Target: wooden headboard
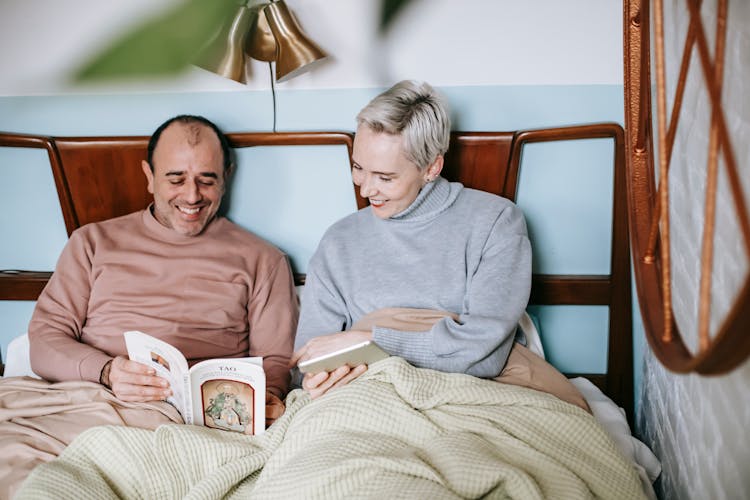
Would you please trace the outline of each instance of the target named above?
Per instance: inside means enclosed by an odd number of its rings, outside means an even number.
[[[571,376],[584,376],[590,379],[620,406],[624,408],[632,422],[633,410],[633,371],[630,263],[628,240],[623,139],[623,129],[616,123],[603,123],[581,126],[510,132],[453,132],[443,172],[445,178],[462,182],[466,186],[515,199],[523,146],[528,143],[598,138],[608,138],[614,141],[614,160],[607,168],[614,168],[613,217],[610,273],[602,275],[534,275],[530,303],[536,305],[600,305],[609,307],[609,328],[607,370],[604,374],[567,373]],[[0,133],[0,147],[13,147],[45,149],[48,154],[68,234],[84,224],[122,215],[144,208],[151,200],[140,165],[146,157],[147,137],[86,137],[64,138]],[[351,158],[353,134],[342,132],[281,132],[277,133],[228,133],[232,147],[306,145],[346,145]],[[36,300],[52,272],[15,271],[0,274],[0,300]],[[367,203],[354,189],[358,207],[363,208]],[[304,283],[304,275],[296,275],[297,284]]]

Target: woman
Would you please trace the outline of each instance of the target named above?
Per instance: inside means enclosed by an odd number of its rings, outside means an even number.
[[[369,206],[335,223],[324,236],[308,268],[292,364],[370,339],[390,354],[400,356],[416,366],[489,378],[497,376],[503,368],[513,343],[516,326],[529,298],[531,278],[531,250],[523,214],[510,200],[450,182],[440,176],[450,137],[450,120],[446,103],[427,82],[403,81],[373,99],[357,116],[358,125],[353,148],[353,179]],[[352,329],[354,324],[367,315],[384,308],[410,308],[448,312],[428,328],[416,332],[378,326],[366,329]],[[314,398],[361,375],[368,367],[362,365],[352,368],[345,365],[333,371],[305,375],[302,385]]]

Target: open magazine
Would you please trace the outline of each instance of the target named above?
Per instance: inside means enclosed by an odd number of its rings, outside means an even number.
[[[214,428],[239,432],[246,434],[261,434],[265,429],[265,375],[262,365],[262,357],[209,359],[198,363],[190,368],[183,354],[170,344],[139,331],[127,331],[124,335],[129,358],[154,368],[157,374],[169,381],[173,394],[167,401],[176,407],[187,424],[202,425]]]

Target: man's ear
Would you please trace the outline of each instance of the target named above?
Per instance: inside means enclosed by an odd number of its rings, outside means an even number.
[[[143,160],[142,163],[142,169],[147,180],[147,188],[149,193],[154,194],[154,175],[151,169],[150,165],[147,161]]]

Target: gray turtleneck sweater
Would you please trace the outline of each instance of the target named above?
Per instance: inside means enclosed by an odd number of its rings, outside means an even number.
[[[301,312],[295,342],[295,350],[314,337],[348,329],[365,314],[385,307],[403,307],[442,310],[459,314],[459,321],[444,317],[427,332],[406,332],[378,327],[373,328],[373,340],[389,353],[402,357],[414,365],[449,372],[467,373],[479,377],[495,377],[503,369],[513,342],[516,325],[529,300],[531,280],[531,250],[523,214],[511,201],[488,193],[467,188],[439,177],[422,189],[417,198],[406,210],[387,219],[379,219],[367,207],[337,222],[327,230],[310,262],[301,302]]]

